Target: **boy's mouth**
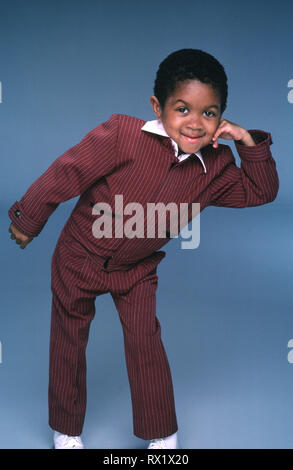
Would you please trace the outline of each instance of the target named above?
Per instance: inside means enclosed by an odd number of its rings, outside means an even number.
[[[204,136],[200,135],[202,136],[197,136],[193,137],[182,134],[181,134],[183,138],[187,141],[191,143],[195,143],[200,141],[200,139]]]

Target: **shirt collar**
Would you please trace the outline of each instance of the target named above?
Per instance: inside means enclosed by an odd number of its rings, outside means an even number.
[[[163,125],[162,121],[158,120],[152,120],[146,122],[141,129],[142,130],[152,133],[164,136],[165,137],[169,137],[173,146],[175,153],[176,157],[181,161],[182,161],[190,156],[192,154],[182,154],[178,156],[178,146],[176,142],[167,134]],[[200,151],[199,151],[194,154],[198,157],[202,164],[205,173],[207,172],[202,155]]]

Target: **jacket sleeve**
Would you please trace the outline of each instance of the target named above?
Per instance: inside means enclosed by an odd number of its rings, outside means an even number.
[[[276,167],[276,163],[271,154],[270,147],[272,143],[271,134],[267,132],[259,130],[248,130],[256,143],[254,146],[246,146],[235,141],[236,148],[241,160],[241,168],[237,167],[233,153],[229,146],[225,146],[228,153],[228,157],[226,163],[217,176],[210,185],[210,190],[209,205],[216,206],[222,206],[236,208],[241,208],[251,206],[256,206],[268,203],[272,201],[276,198],[279,187],[279,181]]]
[[[116,164],[116,145],[118,134],[118,114],[113,114],[109,120],[99,125],[88,133],[82,140],[57,158],[45,172],[30,186],[20,201],[16,201],[9,209],[8,214],[15,227],[27,236],[34,237],[39,234],[50,216],[60,203],[82,194],[88,188],[97,180],[114,171]]]

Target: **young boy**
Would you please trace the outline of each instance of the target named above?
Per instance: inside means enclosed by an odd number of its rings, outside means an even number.
[[[77,144],[60,156],[29,188],[20,201],[16,201],[9,210],[11,238],[23,248],[40,233],[48,218],[60,203],[76,196],[81,195],[59,237],[52,259],[52,308],[50,346],[49,400],[49,423],[54,432],[55,448],[84,448],[81,438],[86,406],[86,349],[90,324],[95,314],[95,298],[110,291],[118,312],[123,330],[126,361],[132,401],[134,435],[150,441],[148,448],[178,449],[177,423],[171,374],[166,354],[161,339],[161,326],[156,314],[157,266],[166,254],[159,250],[172,236],[169,221],[165,232],[152,237],[135,237],[108,235],[103,237],[98,235],[101,221],[109,230],[115,223],[119,227],[126,227],[132,213],[123,213],[114,203],[117,195],[123,196],[123,206],[131,202],[139,203],[144,209],[149,202],[156,203],[200,203],[200,211],[209,205],[240,208],[265,204],[275,200],[279,185],[275,162],[270,152],[271,134],[261,130],[248,130],[221,117],[226,107],[227,93],[227,78],[223,67],[213,56],[200,50],[184,49],[171,54],[160,64],[157,74],[151,104],[157,119],[147,122],[130,116],[114,114],[109,119],[92,130]],[[234,140],[241,162],[241,168],[237,167],[230,146],[218,144],[218,138]],[[188,211],[188,222],[193,218]]]

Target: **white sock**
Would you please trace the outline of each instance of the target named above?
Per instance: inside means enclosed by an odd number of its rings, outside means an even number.
[[[162,438],[165,440],[168,447],[169,448],[176,448],[177,444],[177,432],[175,432],[175,433],[169,436]]]

